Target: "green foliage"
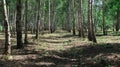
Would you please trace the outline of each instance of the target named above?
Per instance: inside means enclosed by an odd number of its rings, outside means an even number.
[[[108,66],[104,66],[107,67],[113,67],[110,65],[106,65]]]
[[[50,0],[51,4],[51,11],[52,9],[52,3],[55,7],[55,10],[53,11],[55,11],[57,16],[56,19],[57,21],[56,22],[58,27],[62,27],[62,24],[65,24],[67,21],[67,12],[69,12],[68,10],[69,6],[70,6],[70,10],[71,14],[70,12],[71,17],[70,20],[74,17],[71,16],[73,16],[72,12],[73,14],[72,0]],[[114,27],[116,23],[117,11],[120,10],[120,1],[118,0],[106,0],[105,3],[105,16],[106,28],[109,29],[113,29],[113,27]],[[97,29],[101,29],[103,25],[102,22],[103,22],[102,19],[103,19],[102,16],[103,18],[102,11],[102,0],[95,0],[93,4],[93,18],[97,20],[95,21],[96,23]],[[34,16],[37,12],[37,0],[29,0],[29,4],[28,13],[29,18],[28,19],[30,24],[34,24],[35,22],[33,18],[36,16]],[[49,7],[49,0],[41,0],[41,12],[44,12],[45,12],[45,15],[42,13],[42,17],[41,15],[42,19],[44,15],[45,16],[45,22],[43,23],[48,23],[48,19]],[[82,6],[83,10],[82,8],[84,19],[84,24],[86,28],[88,26],[86,26],[88,21],[88,19],[87,21],[88,17],[88,0],[83,0]],[[11,14],[15,12],[16,10],[16,0],[6,0],[7,4],[7,8],[9,5],[10,10],[13,10],[9,13]],[[79,6],[79,0],[75,0],[75,8],[74,8],[76,12],[74,13],[77,13]],[[25,7],[25,0],[22,0],[22,9],[23,15],[25,15],[24,11]],[[3,25],[2,20],[2,11],[0,11],[0,25]],[[0,10],[2,10],[2,9],[1,0],[0,3]],[[72,25],[72,22],[69,23]],[[11,18],[9,15],[9,19]],[[52,14],[51,17],[53,17]],[[70,5],[69,4],[70,2]]]

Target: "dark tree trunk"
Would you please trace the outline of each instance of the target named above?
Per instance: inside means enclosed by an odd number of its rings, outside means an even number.
[[[27,33],[28,29],[28,26],[27,28],[28,24],[28,19],[27,21],[28,17],[27,19],[28,15],[28,0],[26,0],[25,3],[25,15],[26,13],[25,18],[25,36],[24,43],[27,44],[28,42],[27,38],[28,36],[27,37],[28,31]]]
[[[36,39],[38,39],[39,31],[40,19],[40,0],[37,0],[38,4],[38,11],[37,16],[38,14],[37,19],[37,24],[36,27],[37,25],[36,32]]]
[[[93,24],[92,13],[92,0],[88,0],[88,37],[89,41],[93,41],[93,42],[97,43],[96,37],[95,36]]]
[[[17,10],[16,21],[16,26],[17,38],[17,47],[18,49],[23,48],[22,37],[22,28],[21,15],[21,9],[22,11],[21,7],[22,5],[21,4],[21,0],[17,0],[17,4],[16,2],[17,8],[16,6]]]
[[[76,35],[75,26],[75,8],[74,10],[75,6],[75,0],[72,0],[73,4],[73,18],[72,16],[73,20],[72,19],[73,27],[73,35]]]
[[[104,6],[104,0],[102,0],[102,6],[103,18],[103,35],[107,35],[107,32],[105,20],[105,12],[104,8],[105,4]]]
[[[3,11],[3,15],[4,19],[3,17],[4,21],[5,31],[5,50],[4,54],[9,55],[7,54],[11,54],[11,44],[10,35],[10,31],[8,19],[6,5],[6,1],[4,0],[2,0],[2,5]]]
[[[117,33],[119,31],[120,23],[120,10],[118,10],[117,13],[117,18],[116,29]]]

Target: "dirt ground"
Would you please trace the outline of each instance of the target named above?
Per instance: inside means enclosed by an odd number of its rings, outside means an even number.
[[[2,33],[0,36],[0,60],[0,67],[120,67],[120,36],[97,36],[97,39],[98,43],[96,44],[93,43],[88,41],[87,38],[80,38],[77,36],[73,36],[69,33],[65,33],[59,32],[60,33],[48,34],[40,35],[39,40],[35,40],[34,36],[33,34],[29,34],[29,44],[24,46],[26,47],[23,49],[15,49],[15,38],[12,38],[12,55],[8,56],[6,56],[2,55],[4,44],[4,37]]]

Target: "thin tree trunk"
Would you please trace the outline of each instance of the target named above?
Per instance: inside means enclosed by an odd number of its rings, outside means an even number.
[[[97,14],[98,9],[97,11],[97,5],[94,5],[94,9],[93,9],[95,13],[94,22],[94,24],[95,28],[94,26],[95,30],[95,34],[97,31],[97,24],[98,26],[97,21],[98,21],[97,18],[98,17]],[[93,3],[97,3],[97,1],[96,0],[92,0],[95,2]]]
[[[104,11],[105,13],[104,8],[105,4],[104,6],[104,0],[102,0],[102,7],[103,19],[103,35],[107,35],[106,25],[105,20],[105,16]]]
[[[51,19],[50,17],[51,21],[50,19],[51,22],[50,25],[51,23],[50,28],[50,32],[53,33],[54,20],[54,2],[53,1],[55,0],[52,0],[51,5]]]
[[[2,4],[3,12],[4,21],[5,31],[5,50],[4,54],[11,54],[11,43],[10,34],[11,36],[10,32],[10,28],[8,20],[7,12],[6,5],[6,1],[4,0],[2,0]]]
[[[45,24],[44,26],[45,22],[45,8],[43,11],[43,31],[45,28]],[[43,6],[44,4],[44,8],[46,4],[44,0],[44,2]]]
[[[49,27],[49,31],[50,33],[51,25],[51,7],[50,9],[51,5],[51,1],[50,3],[51,0],[49,0],[49,25],[48,23]]]
[[[38,8],[37,19],[37,23],[36,27],[37,25],[36,32],[36,39],[38,39],[39,31],[40,18],[40,0],[38,0]]]
[[[24,43],[27,44],[28,42],[27,38],[28,36],[27,37],[28,33],[27,30],[28,32],[28,26],[27,28],[28,24],[28,0],[26,0],[25,3],[25,15],[26,13],[25,18],[25,36]]]
[[[120,14],[120,10],[118,10],[117,13],[117,18],[116,29],[117,33],[119,31],[120,23],[120,18],[119,20]]]
[[[17,10],[16,21],[16,26],[17,38],[17,47],[18,49],[23,48],[22,37],[22,26],[21,17],[21,13],[22,7],[21,9],[22,4],[21,6],[21,0],[17,0],[17,4],[16,2],[17,8],[16,6]]]
[[[70,4],[69,0],[68,1],[68,10],[66,18],[67,16],[67,23],[66,26],[67,24],[66,28],[67,26],[67,31],[70,32],[71,32],[70,21]]]
[[[13,32],[15,36],[16,34],[16,29],[15,31],[16,27],[16,18],[15,20],[16,16],[16,11],[14,12],[13,23]]]
[[[54,30],[51,32],[55,32],[56,28],[56,12],[54,10],[53,22],[52,29]]]
[[[76,33],[75,28],[75,0],[72,0],[73,6],[73,21],[72,19],[73,27],[73,35],[77,34]]]

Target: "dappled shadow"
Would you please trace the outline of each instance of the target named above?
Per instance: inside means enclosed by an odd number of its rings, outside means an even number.
[[[0,39],[0,54],[3,54],[5,44],[4,46],[4,43],[5,42],[4,39]]]
[[[102,32],[98,32],[97,31],[96,36],[120,36],[120,31],[116,32],[117,31],[107,31],[108,34],[107,35],[103,35],[103,33]]]
[[[0,60],[0,66],[3,67],[57,67],[53,64],[55,63],[46,63],[42,62],[34,64],[36,63],[33,62],[28,62],[24,60],[20,61],[16,60],[17,61],[10,61],[12,60],[8,61],[10,60],[4,61]]]
[[[25,47],[21,49],[17,49],[17,47],[16,46],[12,46],[12,55],[24,55],[33,54],[37,54],[37,51],[35,51],[35,46],[37,45],[29,45],[25,46]]]
[[[40,39],[56,39],[56,40],[63,37],[59,36],[56,36],[52,37],[54,36],[50,36],[48,37],[40,37]]]
[[[78,35],[63,35],[65,36],[61,36],[61,38],[67,38],[74,37],[78,37]]]
[[[87,43],[77,43],[77,45],[66,48],[64,45],[65,49],[66,50],[55,50],[39,49],[35,47],[39,47],[41,46],[36,44],[31,42],[32,43],[27,43],[29,44],[24,47],[26,48],[20,49],[16,49],[15,46],[12,46],[12,53],[13,59],[10,61],[4,61],[0,60],[0,65],[3,67],[15,67],[13,66],[22,67],[53,67],[70,67],[74,66],[79,67],[104,67],[110,65],[114,66],[115,67],[119,67],[120,59],[120,43],[105,43],[95,44],[91,44],[91,45]],[[59,39],[62,38],[60,39],[69,38],[74,36],[72,35],[64,35],[62,36],[57,36],[51,37],[53,36],[47,37],[40,37],[40,41],[46,43],[53,43],[49,45],[52,45],[54,43],[59,43],[70,42],[73,40],[68,40],[64,41]],[[12,66],[6,66],[6,64],[10,64]],[[79,36],[75,36],[73,37],[78,37]],[[59,41],[54,41],[54,40],[58,40]],[[56,48],[55,46],[54,48]]]
[[[47,63],[45,62],[54,63],[52,64],[56,67],[60,67],[55,65],[64,65],[61,67],[65,67],[66,64],[67,66],[67,64],[71,66],[74,65],[76,65],[78,67],[87,67],[85,66],[90,67],[104,67],[108,65],[113,65],[111,66],[119,67],[120,65],[119,66],[120,60],[120,44],[118,43],[102,43],[100,44],[99,44],[80,46],[70,48],[63,51],[57,51],[51,50],[53,51],[47,50],[49,51],[45,51],[41,54],[42,53],[35,53],[39,56],[41,56],[41,57],[34,59],[25,59],[26,61],[30,61],[31,63],[31,61],[35,63],[43,62]]]
[[[59,54],[58,52],[57,55],[59,56],[68,58],[77,59],[76,62],[80,63],[78,64],[76,65],[83,65],[81,63],[83,63],[84,62],[87,66],[89,62],[93,62],[89,64],[94,65],[99,65],[99,64],[104,66],[101,67],[108,65],[108,64],[111,65],[118,65],[115,67],[119,67],[120,65],[119,66],[120,60],[120,44],[118,43],[101,43],[103,44],[98,44],[86,46],[82,46],[74,47],[64,51],[61,51],[63,52]],[[107,59],[102,59],[98,60],[98,63],[97,60],[99,58],[103,58],[103,57]],[[92,60],[95,59],[96,59],[96,62]],[[102,66],[98,66],[96,67],[100,67]],[[88,59],[88,63],[87,61]],[[109,57],[111,58],[108,58]]]
[[[70,55],[72,51],[73,53],[76,52],[76,56],[74,57],[79,57],[77,54],[89,57],[89,56],[92,57],[93,57],[99,54],[100,53],[116,53],[120,54],[120,44],[118,43],[100,43],[102,44],[97,44],[91,45],[87,46],[89,45],[83,46],[79,46],[71,48],[66,51],[63,51],[63,53],[66,53],[62,55],[68,55],[68,56],[65,57],[70,57],[69,53]]]
[[[13,54],[14,60],[17,55],[20,55],[16,58],[20,58],[19,56],[25,57],[24,58],[12,61],[6,61],[8,62],[12,65],[13,63],[13,66],[10,67],[14,67],[14,65],[17,65],[24,67],[28,66],[31,67],[64,67],[68,66],[71,67],[69,66],[84,67],[104,67],[108,65],[114,66],[115,67],[119,67],[120,65],[119,66],[120,60],[120,44],[118,43],[103,43],[99,44],[85,45],[75,47],[75,46],[71,48],[61,51],[49,50],[46,51],[46,50],[43,51],[41,50],[34,52],[31,51],[35,51],[31,49],[32,50],[26,50],[24,49],[23,51],[19,51],[19,52],[23,52],[25,53],[14,54],[14,56]],[[0,65],[4,65],[2,66],[5,67],[4,64],[5,63],[7,62],[1,61]],[[32,53],[35,53],[33,54],[35,55],[31,54]],[[29,52],[30,52],[31,52],[30,54]]]
[[[102,34],[96,34],[96,36],[105,36]]]
[[[42,37],[39,38],[40,42],[49,43],[56,43],[54,44],[65,43],[72,42],[72,40],[68,40],[72,37],[78,38],[78,36],[68,35],[62,35],[60,36],[54,36]]]
[[[65,65],[71,65],[69,66],[76,65],[78,67],[87,67],[85,66],[90,67],[104,67],[108,65],[114,66],[115,67],[119,67],[120,65],[119,66],[120,60],[120,44],[118,43],[100,43],[102,44],[87,45],[83,46],[79,46],[70,48],[63,51],[53,51],[55,50],[49,51],[51,50],[45,51],[41,54],[37,53],[38,56],[42,56],[41,57],[34,59],[26,59],[27,61],[31,61],[35,63],[41,62],[45,62],[46,64],[46,62],[53,63],[53,65],[56,67],[60,67],[55,65],[62,65],[60,66],[65,67]]]
[[[64,41],[60,41],[50,40],[45,40],[41,39],[40,41],[42,42],[51,43],[62,43],[71,42],[71,40]]]
[[[54,36],[42,37],[39,38],[41,39],[55,39],[64,38],[77,37],[78,37],[78,35],[66,34],[66,35]]]
[[[4,47],[4,43],[5,43],[4,39],[0,39],[0,48],[3,48]]]

